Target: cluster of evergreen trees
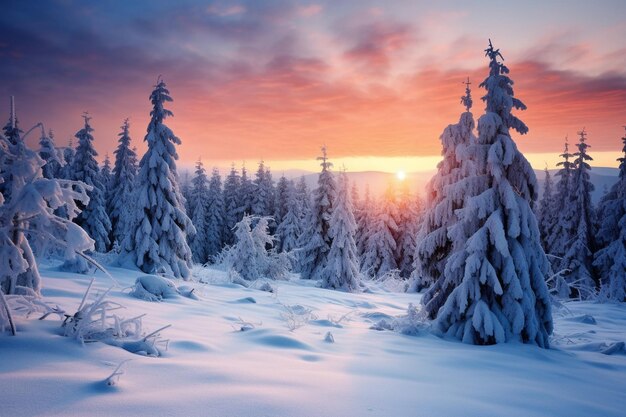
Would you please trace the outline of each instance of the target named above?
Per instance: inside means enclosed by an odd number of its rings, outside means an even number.
[[[544,191],[537,214],[544,249],[550,256],[555,278],[551,281],[563,297],[593,298],[599,290],[600,296],[619,301],[626,301],[626,213],[626,136],[622,138],[624,157],[617,159],[620,163],[618,180],[602,198],[596,208],[592,203],[591,194],[595,187],[590,180],[590,164],[592,158],[588,153],[587,133],[584,129],[578,132],[579,139],[576,152],[570,153],[567,140],[559,163],[558,180],[554,185],[547,167]]]
[[[476,124],[471,110],[473,103],[468,79],[460,122],[448,126],[441,136],[443,158],[427,188],[426,206],[404,186],[399,195],[391,183],[383,197],[374,199],[367,190],[362,200],[354,183],[351,187],[345,172],[335,176],[324,145],[317,185],[310,193],[304,178],[295,181],[282,177],[274,184],[270,169],[261,161],[253,178],[233,166],[223,180],[216,168],[209,177],[200,159],[192,179],[179,186],[176,146],[182,142],[163,122],[173,114],[163,106],[172,100],[163,80],[159,79],[150,96],[152,108],[145,138],[148,149],[139,162],[130,140],[128,119],[122,125],[113,167],[107,155],[101,168],[97,163],[90,117],[85,113],[83,127],[76,133],[77,147],[58,150],[52,132],[41,128],[40,150],[35,154],[27,149],[13,111],[0,142],[0,231],[7,242],[0,250],[12,263],[0,282],[5,293],[24,286],[38,290],[39,280],[30,244],[38,236],[49,236],[44,226],[52,224],[57,228],[55,238],[66,243],[66,268],[87,270],[83,250],[118,251],[120,262],[132,263],[144,271],[188,279],[192,262],[211,263],[224,249],[236,246],[237,263],[246,266],[246,246],[253,252],[291,259],[293,268],[305,279],[319,279],[324,287],[354,291],[360,287],[360,276],[379,278],[392,273],[411,280],[413,290],[424,290],[423,307],[440,333],[474,344],[490,344],[513,340],[547,347],[552,328],[549,285],[562,295],[586,297],[599,291],[608,298],[626,302],[626,135],[618,182],[605,194],[597,208],[592,205],[587,133],[581,130],[576,153],[565,147],[556,185],[547,171],[544,195],[537,208],[538,186],[535,174],[511,137],[511,129],[525,135],[529,129],[512,111],[527,108],[514,94],[513,84],[500,52],[490,44],[485,51],[489,61],[489,73],[483,82],[485,111]],[[274,265],[267,260],[264,270]]]
[[[223,182],[218,169],[213,169],[210,179],[201,161],[197,162],[194,176],[183,185],[187,211],[196,229],[196,235],[188,237],[195,261],[201,263],[211,262],[226,247],[235,243],[233,232],[235,226],[247,215],[257,218],[270,217],[269,230],[274,242],[273,248],[276,253],[289,252],[292,256],[294,267],[305,279],[326,277],[332,282],[327,273],[328,256],[335,256],[331,251],[333,241],[350,235],[356,247],[341,255],[354,259],[354,265],[348,268],[375,278],[396,270],[405,278],[410,274],[422,206],[421,200],[411,194],[405,182],[399,199],[392,183],[382,198],[376,202],[367,191],[364,200],[360,202],[357,184],[349,185],[347,176],[342,173],[338,182],[332,171],[332,163],[328,161],[327,150],[324,146],[318,159],[322,168],[318,180],[318,186],[310,193],[303,176],[297,182],[282,176],[274,185],[270,169],[261,161],[253,179],[249,178],[246,168],[242,168],[241,174],[233,165]],[[346,241],[345,248],[351,247]]]

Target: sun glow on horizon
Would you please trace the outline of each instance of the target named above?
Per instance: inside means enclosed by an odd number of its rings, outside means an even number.
[[[397,179],[400,181],[404,181],[406,179],[406,175],[405,171],[397,171],[396,174]]]

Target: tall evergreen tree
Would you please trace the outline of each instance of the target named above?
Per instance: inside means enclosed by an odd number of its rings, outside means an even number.
[[[589,146],[586,142],[587,135],[584,129],[579,133],[578,151],[573,154],[575,158],[571,178],[569,208],[566,212],[566,221],[573,226],[561,264],[561,268],[564,272],[565,280],[570,283],[576,283],[576,287],[583,288],[587,291],[593,291],[596,285],[593,268],[593,254],[595,250],[595,215],[591,199],[591,193],[594,189],[589,173],[592,167],[587,163],[593,159],[586,153]],[[579,294],[580,291],[573,291],[572,295],[588,296],[588,293]]]
[[[370,195],[369,183],[366,187],[364,198],[360,208],[356,212],[355,218],[357,225],[356,239],[357,251],[360,257],[362,263],[362,261],[368,236],[371,230],[372,202]]]
[[[11,95],[10,102],[10,114],[8,122],[3,129],[6,140],[7,146],[22,144],[21,136],[23,132],[19,127],[18,119],[16,115],[14,97]],[[11,164],[15,161],[10,152],[1,150],[4,154],[3,163],[0,167],[0,193],[7,202],[10,198],[10,193],[12,188],[11,184],[12,180],[9,173],[12,172]]]
[[[604,196],[600,202],[598,211],[599,227],[596,236],[596,240],[599,248],[595,255],[594,265],[597,269],[601,280],[602,293],[611,300],[626,302],[626,134],[622,137],[623,147],[623,156],[619,159],[619,179]]]
[[[110,216],[113,240],[121,244],[125,237],[132,228],[132,218],[134,211],[134,206],[136,202],[135,181],[137,174],[137,156],[135,150],[130,148],[131,138],[129,132],[130,124],[127,118],[121,127],[122,131],[119,133],[118,146],[114,152],[115,160],[112,172],[107,210]]]
[[[40,150],[39,151],[39,155],[45,163],[45,164],[42,168],[43,177],[48,179],[59,178],[61,171],[63,156],[56,147],[54,140],[54,135],[52,130],[50,129],[47,136],[42,126],[41,137],[39,141]]]
[[[194,235],[188,238],[194,261],[203,264],[209,260],[208,247],[208,218],[207,214],[209,194],[207,186],[207,176],[201,160],[199,159],[196,164],[195,176],[193,177],[189,200],[188,204],[191,208],[190,216],[196,231]]]
[[[330,226],[329,233],[332,242],[329,251],[325,268],[322,273],[322,288],[340,289],[348,291],[356,291],[359,287],[359,259],[354,238],[356,227],[347,176],[344,172],[339,175],[338,187],[334,206],[329,222]]]
[[[440,332],[472,344],[489,344],[513,341],[535,344],[541,347],[548,347],[552,324],[550,298],[545,281],[549,273],[549,265],[541,245],[538,226],[531,206],[537,197],[536,177],[529,163],[518,150],[510,135],[510,128],[524,135],[528,130],[527,126],[511,113],[512,109],[525,110],[525,106],[514,94],[508,68],[500,62],[501,54],[490,43],[485,54],[490,58],[489,75],[481,85],[488,91],[482,99],[486,104],[486,112],[478,121],[479,136],[476,144],[471,147],[478,175],[456,183],[448,192],[459,193],[459,188],[470,188],[469,196],[464,207],[458,211],[458,222],[448,230],[453,242],[453,251],[446,264],[442,278],[454,288],[447,297],[436,315],[435,326]]]
[[[372,277],[380,277],[393,270],[397,270],[398,266],[396,261],[397,239],[399,230],[398,223],[398,210],[396,205],[395,190],[391,184],[390,184],[382,200],[377,204],[369,226],[371,229],[368,234],[367,240],[365,244],[361,267],[363,273]]]
[[[63,158],[64,164],[62,168],[60,174],[63,179],[70,179],[71,173],[72,162],[74,158],[75,154],[75,150],[73,146],[73,142],[72,138],[69,138],[68,146],[63,149]]]
[[[287,213],[288,209],[287,205],[288,201],[288,195],[291,191],[289,189],[290,185],[290,181],[286,179],[284,175],[282,175],[277,184],[275,194],[274,217],[274,221],[278,224],[280,224]]]
[[[231,169],[224,182],[223,199],[224,197],[224,226],[223,237],[225,245],[232,245],[234,242],[234,230],[236,224],[243,219],[244,212],[244,208],[241,204],[239,196],[241,184],[241,179],[237,170],[236,169],[234,164],[232,164]]]
[[[163,107],[165,103],[172,101],[164,81],[159,79],[149,98],[153,106],[145,140],[148,144],[148,149],[140,161],[137,181],[138,199],[133,228],[122,248],[124,252],[139,268],[148,273],[165,272],[184,279],[189,279],[192,256],[191,251],[187,243],[187,234],[194,234],[195,230],[191,221],[186,214],[182,195],[179,189],[176,167],[177,154],[174,147],[182,142],[163,122],[165,118],[174,114]]]
[[[241,182],[240,193],[240,205],[243,209],[243,213],[249,215],[253,213],[253,201],[255,190],[255,185],[249,177],[245,165],[242,168]]]
[[[275,235],[277,240],[275,246],[278,252],[290,252],[298,248],[298,239],[302,233],[301,210],[301,206],[298,200],[297,192],[295,186],[292,181],[287,181],[286,188],[284,192],[286,203],[286,213],[282,216],[282,220],[278,226]]]
[[[543,247],[545,252],[549,254],[551,250],[549,244],[549,237],[551,234],[554,227],[556,218],[555,205],[555,197],[553,193],[553,184],[551,176],[546,165],[545,172],[544,188],[542,198],[539,206],[537,215],[539,228]]]
[[[214,168],[211,177],[209,184],[207,207],[207,253],[210,258],[216,255],[221,251],[223,244],[224,216],[224,202],[222,190],[222,183],[218,168]]]
[[[417,243],[412,278],[414,289],[429,288],[422,300],[430,317],[434,317],[453,287],[449,285],[442,287],[444,283],[443,276],[445,265],[453,249],[453,242],[447,231],[458,221],[456,211],[464,206],[468,189],[456,186],[460,181],[475,174],[474,163],[467,154],[469,147],[477,141],[473,133],[475,123],[471,110],[472,102],[469,78],[466,84],[466,94],[460,101],[466,106],[458,123],[447,126],[440,138],[442,145],[442,159],[437,166],[438,170],[426,187],[426,207],[422,223],[416,238]]]
[[[104,186],[102,183],[98,164],[95,158],[98,155],[93,146],[93,129],[89,123],[91,119],[87,114],[83,115],[84,123],[84,127],[76,133],[75,137],[78,139],[78,145],[72,163],[70,170],[70,180],[83,182],[93,188],[88,193],[90,200],[86,206],[79,202],[79,207],[82,211],[74,221],[84,229],[95,242],[95,249],[99,252],[105,252],[108,248],[110,243],[109,236],[111,225],[110,221],[105,209],[105,203]]]
[[[400,275],[405,278],[409,278],[413,271],[417,242],[418,233],[421,226],[423,204],[421,198],[417,195],[410,194],[408,183],[404,180],[398,207],[398,212],[399,220],[398,224],[399,230],[399,236],[397,240],[396,258]]]
[[[305,226],[306,220],[308,219],[311,209],[311,195],[304,176],[301,176],[296,186],[296,196],[300,209],[300,227],[302,231]]]
[[[557,173],[559,179],[556,185],[553,211],[554,215],[553,222],[550,233],[546,237],[546,251],[551,255],[550,259],[555,273],[560,272],[561,261],[570,243],[570,240],[575,226],[571,223],[572,219],[569,213],[572,208],[571,202],[571,189],[573,164],[570,160],[573,156],[569,151],[569,145],[566,137],[564,151],[560,156],[564,159],[556,165],[561,167]]]
[[[322,162],[320,164],[322,170],[318,178],[318,187],[314,190],[312,206],[302,235],[299,242],[300,252],[300,271],[303,279],[319,278],[325,266],[327,255],[330,248],[331,240],[329,233],[329,222],[332,211],[336,193],[336,185],[333,174],[331,171],[332,164],[328,161],[326,145],[322,149],[322,155],[316,159]]]

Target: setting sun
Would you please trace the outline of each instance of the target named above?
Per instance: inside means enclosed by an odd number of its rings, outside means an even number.
[[[403,171],[398,171],[396,174],[397,179],[400,181],[401,181],[405,180],[406,176],[406,173]]]

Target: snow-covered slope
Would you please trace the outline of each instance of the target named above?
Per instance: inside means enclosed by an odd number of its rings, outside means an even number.
[[[418,304],[420,295],[389,292],[380,286],[372,286],[371,292],[352,294],[318,288],[310,281],[272,282],[276,294],[230,284],[222,271],[194,269],[195,276],[212,284],[194,283],[199,300],[180,297],[159,302],[148,302],[131,297],[128,290],[113,288],[110,299],[127,307],[118,314],[129,318],[147,312],[144,322],[146,332],[172,323],[162,335],[170,340],[168,350],[159,358],[139,356],[99,342],[84,345],[61,335],[60,322],[52,317],[44,321],[18,318],[18,336],[0,335],[0,416],[111,416],[134,415],[169,416],[495,416],[623,416],[626,403],[626,352],[617,344],[613,355],[598,353],[612,343],[626,341],[626,305],[573,303],[555,313],[556,333],[549,351],[526,345],[472,346],[440,339],[424,331],[415,336],[369,329],[374,323],[406,314],[408,303]],[[74,312],[88,284],[89,277],[60,272],[52,265],[42,267],[45,301]],[[142,272],[109,268],[122,287],[130,286]],[[103,381],[120,362],[130,358],[117,385],[108,387]],[[101,290],[110,286],[110,280],[98,273],[96,285]],[[334,343],[325,342],[327,331],[333,334]],[[244,322],[254,329],[240,331]]]

